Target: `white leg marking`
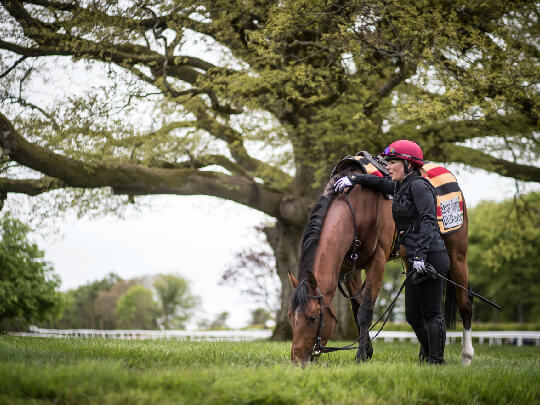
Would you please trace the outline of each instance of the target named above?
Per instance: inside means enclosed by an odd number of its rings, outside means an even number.
[[[468,330],[464,328],[463,330],[462,351],[461,353],[462,363],[463,366],[469,366],[471,363],[474,356],[474,349],[472,343],[472,337],[470,328]]]

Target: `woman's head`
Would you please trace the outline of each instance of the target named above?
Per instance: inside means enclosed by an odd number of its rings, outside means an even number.
[[[424,163],[422,150],[419,145],[412,141],[406,140],[399,140],[390,144],[384,151],[382,155],[388,163],[388,170],[393,181],[402,181],[412,170],[421,168]]]

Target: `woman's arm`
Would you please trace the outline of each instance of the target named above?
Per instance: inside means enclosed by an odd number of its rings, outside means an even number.
[[[359,184],[362,186],[381,192],[385,194],[394,195],[396,186],[396,183],[390,179],[362,173],[354,173],[350,175],[343,177],[336,182],[336,192],[342,192],[344,188],[350,187],[354,187],[355,184]],[[341,183],[345,183],[345,187],[341,187],[337,186]],[[350,180],[346,183],[345,179]]]
[[[434,197],[430,186],[423,180],[415,180],[411,185],[411,191],[416,208],[419,214],[418,222],[420,226],[418,234],[417,243],[415,250],[413,253],[413,260],[421,260],[425,262],[428,250],[435,233],[438,229]]]

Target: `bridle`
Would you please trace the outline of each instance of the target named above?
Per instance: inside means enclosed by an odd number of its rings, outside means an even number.
[[[319,287],[318,286],[316,291],[318,295],[308,295],[308,298],[315,299],[319,301],[320,308],[319,317],[319,322],[317,330],[317,334],[315,340],[310,356],[310,362],[317,358],[323,353],[325,352],[325,347],[321,344],[322,336],[321,338],[322,331],[324,327],[324,314],[325,312],[324,297]],[[326,305],[326,308],[331,316],[337,323],[338,319],[331,309],[329,305]]]

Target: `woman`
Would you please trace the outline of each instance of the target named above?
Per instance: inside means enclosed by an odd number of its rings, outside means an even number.
[[[389,145],[384,151],[383,156],[388,163],[388,169],[391,179],[362,174],[354,174],[340,178],[335,185],[335,191],[339,193],[348,192],[357,184],[394,196],[392,214],[398,233],[399,241],[407,254],[408,270],[417,273],[407,278],[405,294],[406,319],[413,329],[421,344],[419,359],[432,364],[440,364],[444,362],[444,349],[446,334],[444,318],[441,314],[441,301],[443,290],[443,280],[429,273],[425,266],[431,265],[439,273],[444,275],[448,273],[450,262],[437,225],[434,190],[430,183],[420,175],[419,170],[424,164],[422,151],[419,145],[409,140],[399,140]]]

